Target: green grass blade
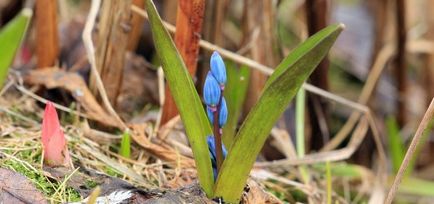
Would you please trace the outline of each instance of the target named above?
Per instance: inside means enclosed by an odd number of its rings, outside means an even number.
[[[119,152],[119,156],[120,155],[126,158],[130,158],[131,152],[131,143],[130,134],[128,132],[124,132],[122,136]]]
[[[305,90],[300,88],[296,96],[296,125],[295,123],[296,129],[296,148],[298,157],[302,158],[305,154],[305,134],[304,130],[305,126],[304,127],[305,115]],[[310,181],[310,176],[307,170],[304,165],[300,165],[302,166],[299,166],[299,171],[302,178],[305,183],[309,183]]]
[[[410,194],[420,196],[434,196],[434,182],[421,179],[413,177],[404,177],[399,187],[398,191],[399,193]],[[393,182],[395,176],[391,176],[390,178],[389,176],[389,184],[390,186]]]
[[[304,89],[300,89],[297,94],[296,99],[296,145],[297,153],[298,157],[303,157],[305,154],[305,139],[304,134],[305,104],[305,91]]]
[[[213,175],[208,147],[206,141],[206,136],[212,133],[211,128],[206,115],[201,101],[194,86],[192,79],[189,74],[182,59],[177,50],[168,32],[163,26],[161,19],[156,10],[155,6],[151,0],[146,0],[146,9],[149,16],[149,20],[156,51],[160,59],[171,92],[181,116],[194,156],[198,173],[199,182],[208,196],[212,196]]]
[[[235,136],[239,117],[241,116],[242,106],[245,100],[246,95],[248,88],[250,73],[250,69],[244,65],[237,69],[235,62],[226,62],[227,79],[227,83],[224,93],[228,108],[228,120],[226,124],[223,129],[223,141],[226,147],[230,147]]]
[[[0,31],[0,89],[3,85],[4,81],[7,76],[9,68],[13,61],[16,52],[20,46],[22,40],[25,35],[29,22],[32,16],[32,9],[25,8],[18,15],[3,28]]]
[[[304,82],[319,63],[326,55],[340,33],[343,29],[343,25],[332,25],[322,30],[305,41],[283,60],[270,77],[260,98],[251,111],[242,125],[230,149],[227,157],[224,162],[220,173],[214,188],[214,196],[219,197],[223,197],[226,202],[237,203],[239,200],[250,171],[253,166],[255,160],[271,130],[275,123]]]
[[[403,160],[405,152],[404,145],[401,136],[399,132],[399,127],[397,122],[395,118],[389,116],[386,120],[386,124],[389,142],[389,149],[392,162],[392,165],[394,173],[397,173]]]
[[[330,165],[331,167],[330,161],[327,161],[326,164],[326,175],[327,191],[327,202],[325,203],[330,204],[332,203],[332,176],[331,169]]]

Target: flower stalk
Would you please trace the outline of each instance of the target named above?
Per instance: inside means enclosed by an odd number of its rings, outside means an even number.
[[[207,112],[208,118],[213,127],[213,131],[214,139],[213,144],[209,144],[211,153],[212,153],[213,157],[211,158],[214,170],[215,179],[220,169],[224,159],[225,155],[225,151],[224,147],[222,143],[222,127],[226,124],[227,120],[228,111],[227,110],[226,102],[223,96],[223,92],[225,87],[226,81],[226,70],[224,62],[218,52],[214,52],[211,57],[210,62],[211,66],[210,70],[207,75],[205,82],[204,89],[204,101],[207,106],[206,108]]]

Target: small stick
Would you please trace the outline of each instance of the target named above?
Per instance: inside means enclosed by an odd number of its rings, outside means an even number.
[[[412,157],[422,137],[423,133],[429,129],[430,124],[434,119],[434,98],[433,98],[416,132],[406,153],[401,166],[400,167],[393,183],[387,196],[385,204],[391,204],[401,181]]]

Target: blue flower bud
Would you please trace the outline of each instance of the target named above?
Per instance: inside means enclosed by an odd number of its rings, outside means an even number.
[[[219,107],[220,111],[219,112],[219,126],[220,128],[224,126],[225,125],[227,121],[228,113],[226,102],[224,97],[223,96],[221,103]],[[206,107],[207,113],[207,115],[210,122],[212,125],[214,122],[214,109],[208,106]]]
[[[215,111],[211,108],[208,106],[206,108],[208,118],[211,124],[213,124],[214,114]]]
[[[228,115],[228,111],[225,98],[223,96],[219,109],[220,107],[219,118],[219,124],[220,128],[224,126],[226,124]]]
[[[221,91],[219,84],[210,72],[208,72],[205,82],[203,91],[203,95],[205,103],[208,106],[215,107],[218,103],[220,99]]]
[[[207,138],[208,148],[211,155],[211,161],[214,174],[214,181],[217,177],[217,161],[216,157],[215,144],[214,137],[212,136],[207,136]],[[227,151],[223,143],[222,148],[223,158],[226,158],[227,155]]]
[[[222,88],[223,88],[226,83],[227,78],[226,77],[226,70],[224,62],[222,58],[217,51],[214,51],[212,55],[210,60],[211,72],[216,79],[219,83]]]

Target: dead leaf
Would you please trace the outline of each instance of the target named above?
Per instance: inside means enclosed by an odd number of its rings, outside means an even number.
[[[0,203],[10,203],[19,204],[21,203],[26,204],[30,203],[35,204],[43,204],[47,203],[44,197],[33,185],[26,177],[18,173],[4,168],[0,168]]]
[[[264,190],[257,182],[251,179],[249,179],[247,185],[248,186],[245,190],[242,197],[242,202],[240,203],[249,204],[261,203],[266,204],[281,204],[282,202],[277,198],[273,195],[265,191]]]
[[[179,165],[184,168],[192,168],[196,166],[193,159],[184,156],[179,153],[168,145],[164,143],[158,144],[152,143],[145,135],[145,126],[140,124],[134,124],[129,126],[133,131],[132,136],[133,140],[152,154],[164,161],[170,162],[169,164],[176,167],[179,161]]]
[[[95,120],[101,123],[109,126],[122,128],[120,124],[105,111],[98,103],[88,88],[82,77],[75,73],[67,72],[53,68],[52,69],[34,70],[27,73],[24,78],[26,82],[31,84],[38,85],[42,85],[50,89],[55,88],[62,88],[69,91],[76,101],[80,103],[86,111],[86,113],[90,118]]]

